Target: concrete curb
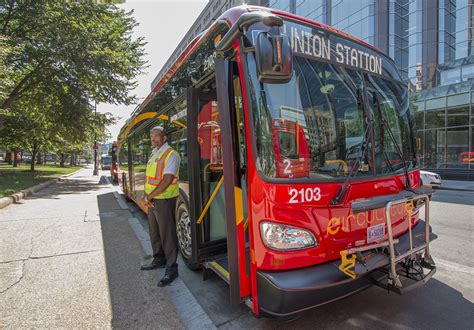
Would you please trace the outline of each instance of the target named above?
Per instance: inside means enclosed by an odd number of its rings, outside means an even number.
[[[55,182],[60,181],[63,179],[73,175],[82,170],[83,168],[68,174],[63,175],[57,178],[52,179],[34,186],[18,192],[6,197],[0,198],[0,209],[4,208],[23,199],[28,196],[34,194],[34,193],[51,185]]]

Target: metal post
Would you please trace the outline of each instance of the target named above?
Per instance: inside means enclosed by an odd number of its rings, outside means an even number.
[[[430,200],[428,195],[425,195],[425,240],[426,246],[425,251],[425,255],[424,257],[427,262],[431,264],[435,264],[431,256],[429,251],[430,233],[430,215],[429,211],[430,205]]]
[[[414,207],[415,203],[415,199],[413,200],[412,201],[413,205],[408,214],[407,209],[407,202],[404,202],[405,213],[406,211],[407,213],[408,222],[409,238],[409,248],[411,252],[413,249],[413,243],[412,226],[411,219],[412,215],[412,211]]]
[[[94,131],[94,166],[93,175],[98,175],[98,167],[97,160],[98,156],[97,149],[97,140],[96,131]],[[95,121],[97,118],[97,102],[95,101],[94,116]]]
[[[388,245],[389,251],[390,259],[390,265],[389,284],[392,281],[394,281],[395,286],[400,287],[402,286],[398,275],[396,271],[395,253],[394,246],[394,242],[392,229],[391,218],[390,210],[394,202],[388,202],[385,209],[386,215],[387,234],[388,238],[389,246]]]

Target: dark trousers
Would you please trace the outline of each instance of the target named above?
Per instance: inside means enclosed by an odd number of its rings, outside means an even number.
[[[176,262],[178,253],[178,242],[175,222],[176,198],[164,199],[154,199],[154,208],[149,209],[148,216],[149,232],[153,253],[154,260],[159,261],[166,260],[166,270],[168,273],[177,271],[178,266]]]

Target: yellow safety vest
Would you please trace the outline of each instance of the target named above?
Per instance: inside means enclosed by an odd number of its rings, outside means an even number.
[[[164,169],[168,160],[172,153],[178,155],[176,151],[172,148],[168,146],[167,148],[156,157],[151,157],[147,164],[146,171],[145,194],[150,194],[158,185],[162,181]],[[154,199],[166,199],[175,197],[179,196],[178,172],[172,182],[162,193],[154,197]]]

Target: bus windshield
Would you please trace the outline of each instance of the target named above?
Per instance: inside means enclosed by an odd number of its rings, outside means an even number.
[[[358,177],[403,173],[404,165],[409,169],[416,165],[413,129],[413,115],[410,111],[408,93],[407,89],[402,83],[363,71],[326,62],[295,56],[293,62],[294,73],[291,80],[284,84],[259,83],[253,54],[249,53],[248,58],[251,98],[253,102],[253,118],[258,159],[257,165],[266,176],[272,178],[303,178],[328,179],[347,176],[354,170]]]

